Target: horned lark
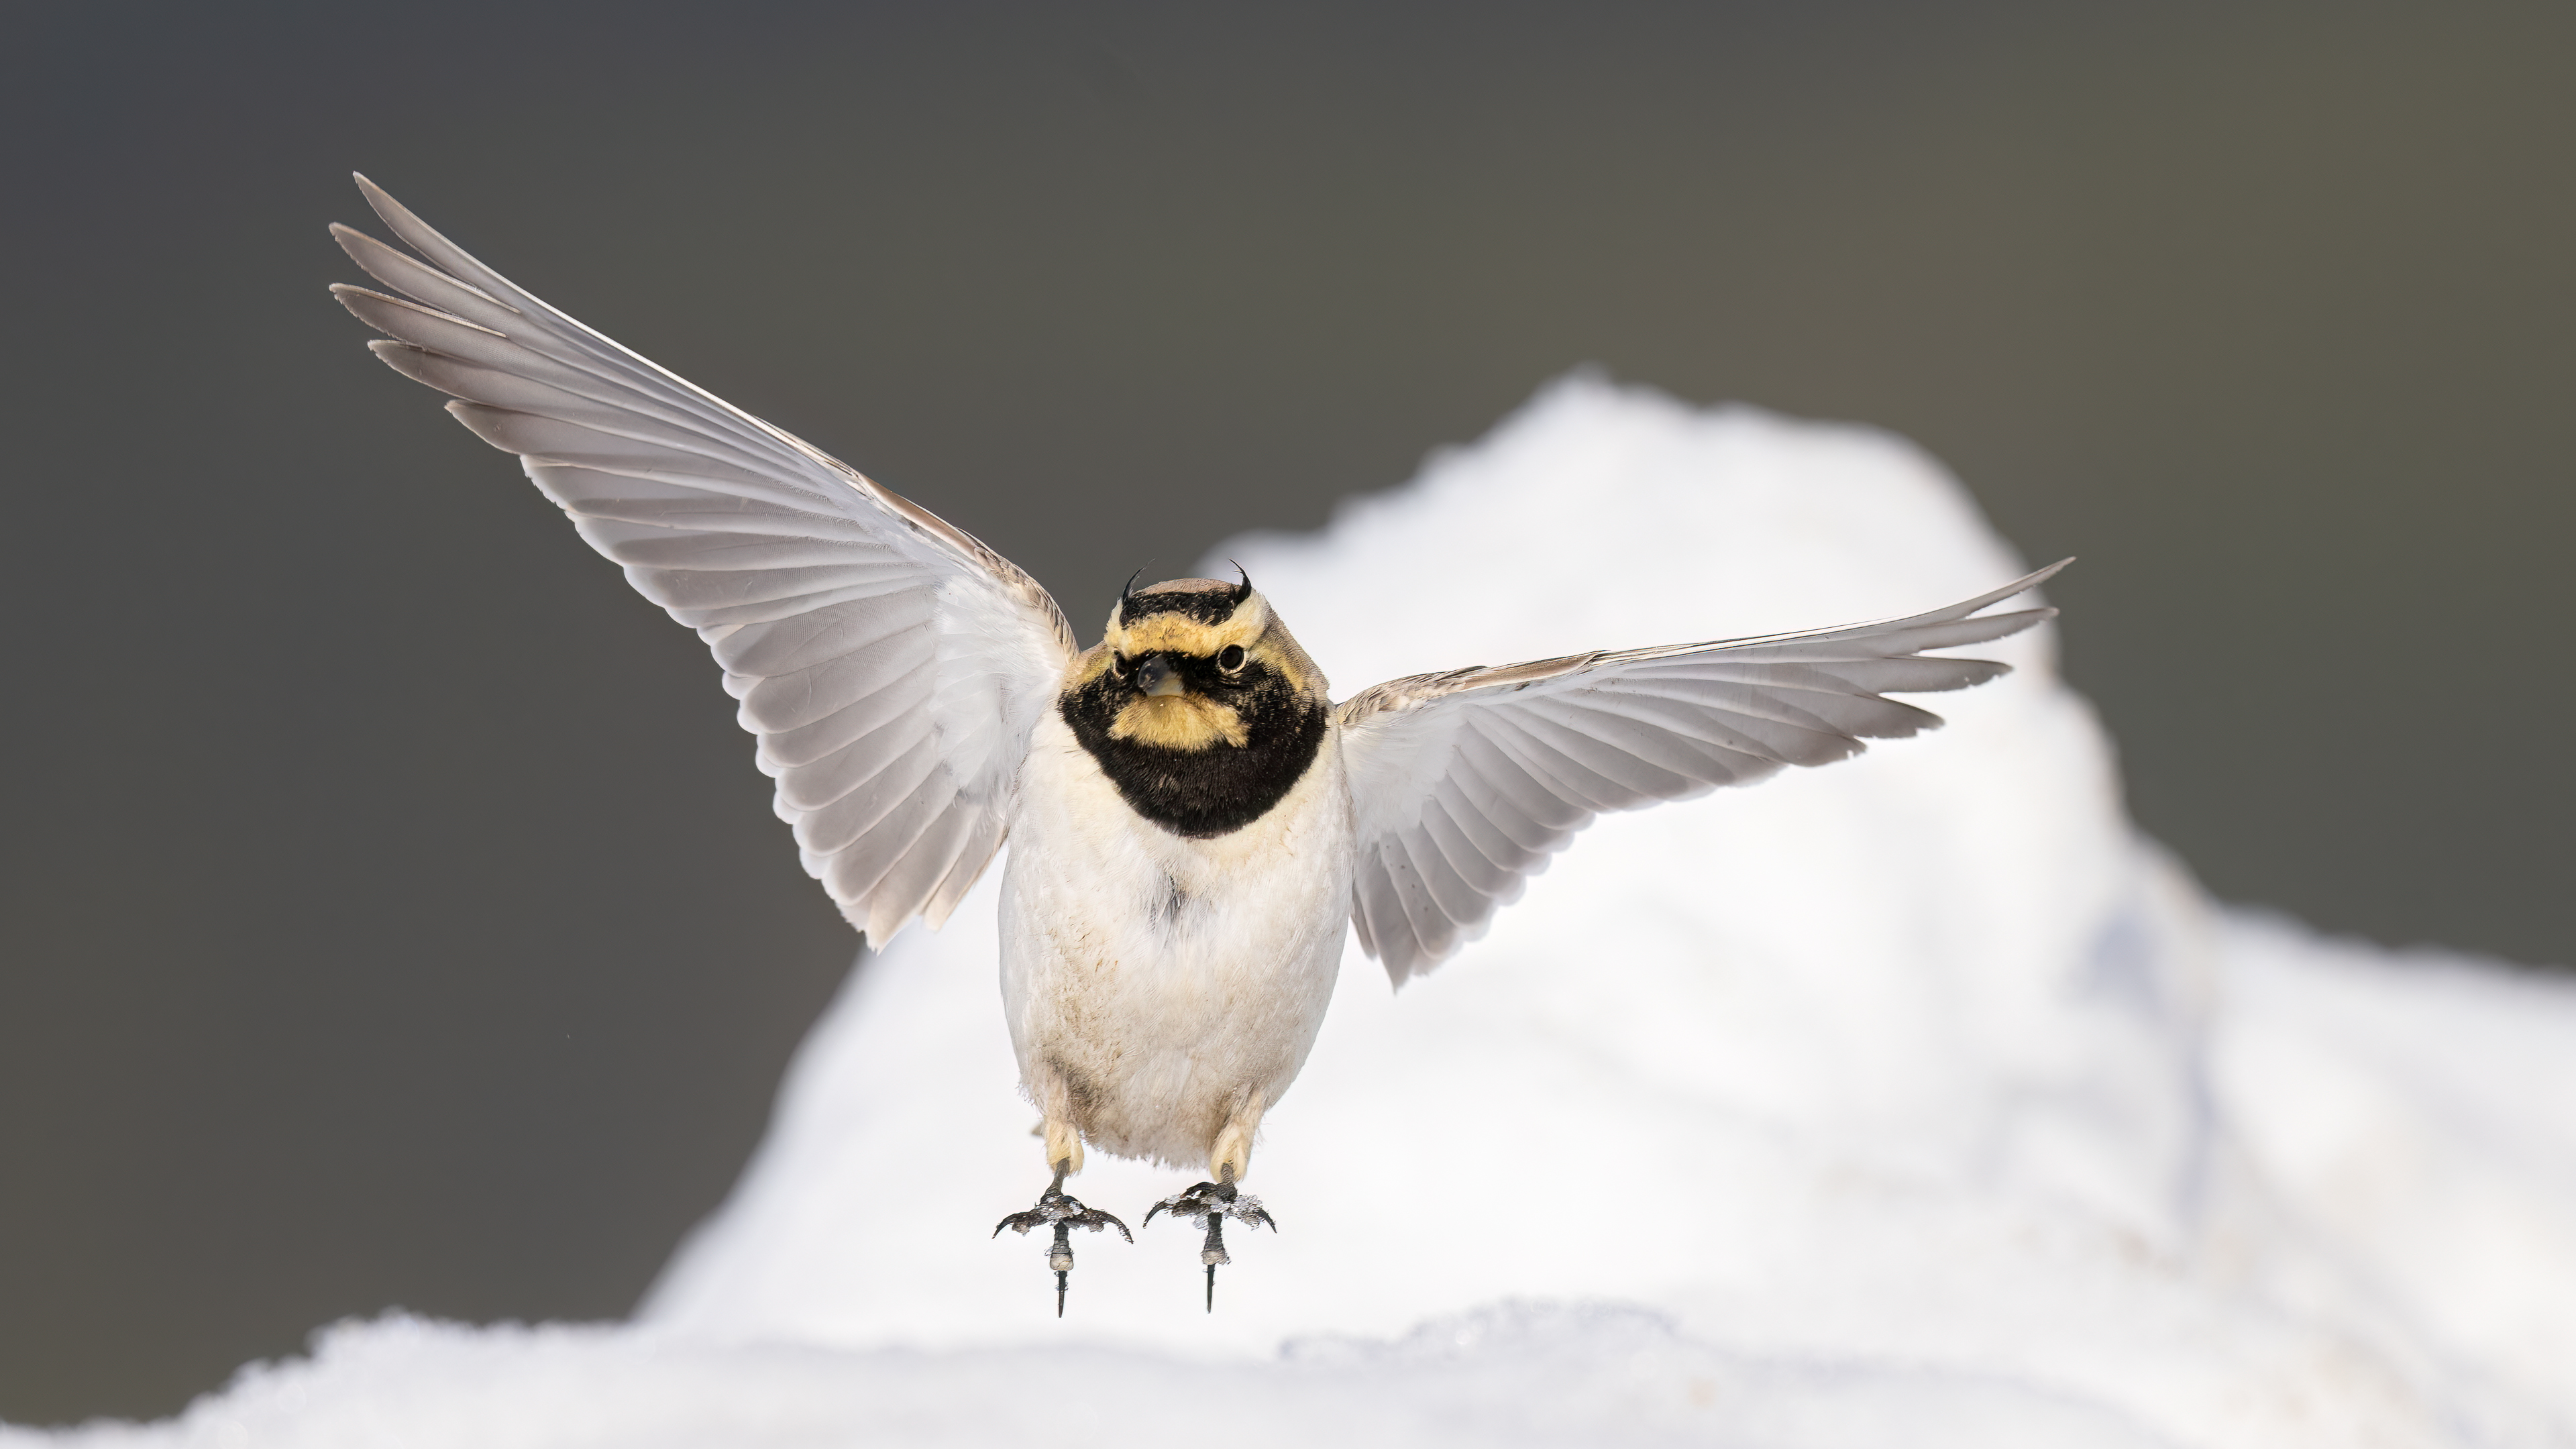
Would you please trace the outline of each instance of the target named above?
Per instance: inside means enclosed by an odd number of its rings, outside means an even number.
[[[1397,984],[1449,957],[1594,817],[1854,755],[1864,739],[1913,735],[1939,718],[1883,694],[1957,689],[1995,677],[2005,666],[1921,652],[2003,638],[2054,614],[2045,607],[1981,616],[2064,566],[1912,618],[1792,634],[1594,653],[1395,679],[1333,704],[1326,678],[1248,577],[1127,586],[1090,649],[1036,581],[973,537],[800,440],[688,384],[513,286],[361,177],[365,198],[415,256],[335,225],[348,255],[395,294],[336,286],[347,309],[391,338],[369,346],[395,369],[452,396],[449,412],[522,465],[589,543],[712,648],[807,868],[876,947],[916,917],[938,927],[1011,837],[1001,908],[1002,1000],[1025,1091],[1041,1113],[1047,1191],[993,1230],[1048,1228],[1059,1316],[1073,1260],[1069,1231],[1128,1227],[1063,1191],[1089,1146],[1209,1175],[1151,1209],[1201,1226],[1210,1307],[1226,1221],[1277,1227],[1243,1183],[1263,1117],[1297,1076],[1326,1013],[1348,925]]]

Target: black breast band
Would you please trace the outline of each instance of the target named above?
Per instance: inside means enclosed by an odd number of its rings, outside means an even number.
[[[1237,747],[1220,741],[1199,749],[1179,749],[1112,737],[1110,730],[1120,709],[1135,696],[1127,684],[1105,671],[1060,701],[1061,716],[1128,805],[1145,818],[1183,837],[1205,839],[1229,834],[1264,816],[1289,792],[1314,761],[1327,729],[1329,706],[1303,699],[1275,676],[1245,680],[1242,687],[1209,691],[1237,711],[1245,728],[1245,743]]]

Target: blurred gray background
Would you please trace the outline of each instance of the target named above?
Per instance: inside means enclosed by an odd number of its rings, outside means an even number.
[[[1087,628],[1138,563],[1174,573],[1233,530],[1318,524],[1338,497],[1402,482],[1429,448],[1475,437],[1548,377],[1585,361],[1676,392],[1900,429],[1956,467],[2028,558],[2084,557],[2060,584],[2067,667],[2119,736],[2137,815],[2221,893],[2392,943],[2438,941],[2535,964],[2576,960],[2569,668],[2576,10],[2563,4],[1471,3],[8,6],[0,63],[7,253],[7,860],[0,872],[0,1418],[161,1414],[333,1317],[400,1306],[472,1319],[618,1315],[755,1144],[785,1057],[853,960],[854,939],[801,873],[703,650],[591,555],[516,471],[370,357],[324,284],[357,278],[322,226],[370,219],[345,176],[360,167],[514,279],[654,358],[903,489],[1029,565]]]

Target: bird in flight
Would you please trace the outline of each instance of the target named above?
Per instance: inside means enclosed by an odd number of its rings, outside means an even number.
[[[810,445],[682,380],[515,287],[361,176],[360,191],[411,255],[342,225],[332,235],[386,291],[336,285],[339,301],[387,338],[368,345],[387,365],[439,391],[458,421],[521,463],[586,541],[712,649],[807,869],[878,949],[915,917],[936,929],[1010,839],[1001,895],[1000,987],[1023,1089],[1039,1111],[1049,1187],[993,1231],[1048,1229],[1059,1317],[1073,1265],[1070,1230],[1129,1229],[1063,1190],[1090,1148],[1208,1175],[1150,1209],[1201,1227],[1209,1309],[1227,1221],[1278,1228],[1244,1182],[1262,1119],[1300,1072],[1326,1011],[1349,927],[1397,985],[1449,957],[1594,817],[1853,756],[1867,739],[1914,735],[1940,718],[1885,694],[1955,690],[2005,673],[2004,664],[1922,653],[2005,638],[2055,614],[2047,607],[1980,613],[2040,584],[2063,562],[1976,597],[1907,618],[1788,634],[1587,653],[1392,679],[1334,704],[1325,675],[1249,577],[1127,584],[1091,648],[1035,579],[970,535]]]

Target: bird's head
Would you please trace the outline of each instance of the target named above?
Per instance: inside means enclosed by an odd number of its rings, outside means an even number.
[[[1246,576],[1237,582],[1187,578],[1123,591],[1108,620],[1104,641],[1076,664],[1066,696],[1086,695],[1110,738],[1162,749],[1189,751],[1248,746],[1273,723],[1284,724],[1328,702],[1328,687],[1321,673]]]

